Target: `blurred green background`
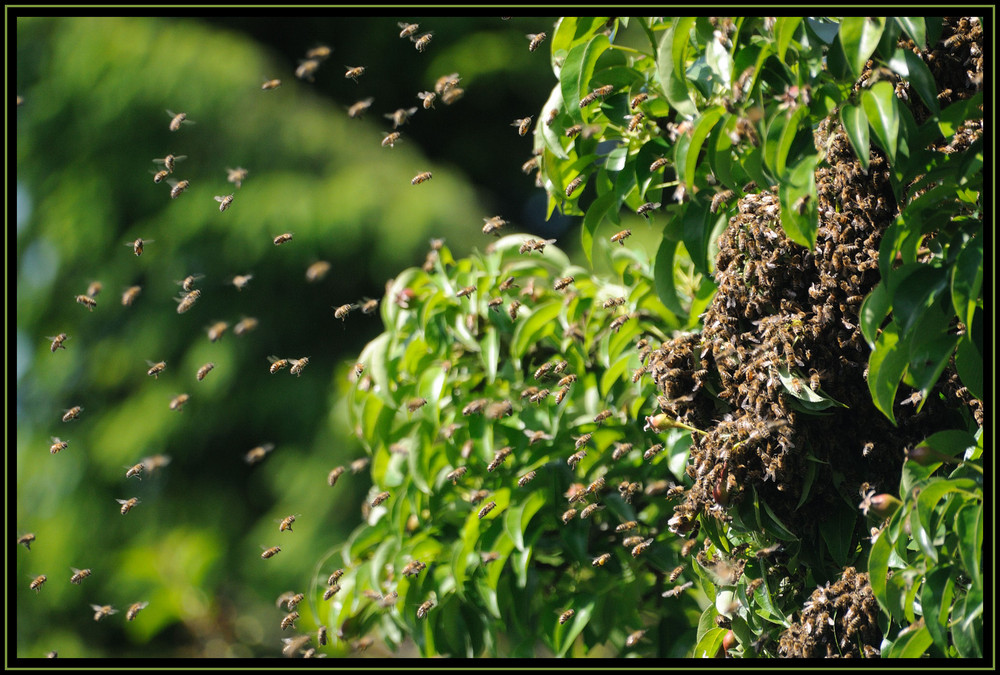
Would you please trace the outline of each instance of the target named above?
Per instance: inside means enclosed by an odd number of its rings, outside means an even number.
[[[530,54],[525,34],[551,30],[555,18],[36,18],[16,17],[16,91],[25,101],[8,112],[8,140],[16,146],[16,215],[17,295],[16,508],[8,518],[8,566],[18,657],[61,656],[274,656],[280,654],[282,612],[274,601],[284,590],[308,591],[318,565],[361,520],[360,505],[371,483],[366,472],[344,475],[333,489],[325,481],[330,469],[363,456],[341,404],[354,356],[382,329],[379,314],[335,320],[333,307],[383,295],[385,282],[407,266],[421,263],[431,237],[444,237],[457,255],[485,245],[483,218],[501,213],[516,230],[557,237],[569,226],[563,218],[545,222],[545,196],[519,168],[531,155],[531,136],[520,138],[509,122],[538,111],[555,82],[546,48]],[[452,105],[418,110],[393,150],[379,145],[392,124],[383,114],[421,104],[416,94],[456,71],[466,95]],[[154,158],[187,154],[171,178],[190,180],[190,188],[173,201],[167,183],[153,184]],[[293,75],[306,50],[323,43],[334,49],[310,83]],[[176,313],[177,281],[199,272],[202,296],[188,313]],[[425,53],[399,37],[398,21],[417,22],[435,34]],[[157,452],[173,458],[170,464],[139,480],[125,477],[126,468]],[[301,377],[268,373],[270,355],[311,359]],[[104,286],[93,312],[73,300],[95,280]],[[325,280],[308,284],[304,270],[318,259],[333,264]],[[276,446],[263,462],[249,467],[242,456],[267,441]],[[348,118],[347,107],[370,95],[376,100],[363,119]],[[244,316],[259,319],[257,330],[235,337],[231,327]],[[90,604],[111,604],[121,612],[95,623]],[[211,343],[205,329],[218,320],[231,324],[222,340]],[[250,171],[239,190],[227,181],[227,166]],[[135,283],[143,289],[131,308],[121,305],[121,293]],[[167,108],[195,121],[171,133]],[[124,610],[138,600],[150,604],[133,622],[125,621]],[[48,337],[67,332],[66,350],[50,353]],[[80,586],[70,584],[71,567],[93,569]],[[300,513],[292,532],[278,532],[277,519]],[[235,274],[254,275],[242,293],[227,283]],[[147,376],[147,360],[167,362],[158,380]],[[170,399],[183,392],[191,396],[183,411],[169,410]],[[126,244],[138,237],[152,240],[138,258]],[[213,196],[234,193],[233,206],[222,214]],[[368,68],[358,82],[344,78],[345,65]],[[434,179],[414,188],[409,180],[420,171],[433,171]],[[13,543],[25,531],[37,535],[30,551]],[[307,601],[297,628],[316,628]],[[115,498],[142,500],[124,517]],[[200,383],[194,373],[207,360],[217,367]],[[67,450],[50,455],[51,436],[69,442]],[[81,418],[63,423],[64,410],[83,405]],[[282,546],[280,555],[262,561],[261,547]],[[39,573],[49,578],[37,594],[27,587]],[[273,236],[293,232],[294,240],[276,248]],[[280,77],[281,88],[263,92],[261,82]],[[325,561],[322,579],[343,561]]]

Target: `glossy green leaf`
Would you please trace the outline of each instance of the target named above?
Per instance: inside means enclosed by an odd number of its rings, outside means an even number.
[[[926,34],[925,19],[922,17],[896,17],[892,20],[896,21],[920,49],[926,49]]]
[[[844,17],[840,23],[839,39],[848,63],[855,77],[860,77],[868,60],[874,52],[878,44],[885,26],[885,18],[879,17]]]
[[[690,97],[687,80],[685,58],[690,37],[690,32],[695,20],[689,17],[677,19],[661,39],[657,52],[657,73],[665,95],[670,105],[683,115],[693,117],[697,112],[696,106]]]
[[[960,340],[955,356],[956,369],[963,384],[976,399],[983,400],[984,396],[984,363],[982,355],[972,341],[967,336]]]
[[[868,566],[871,589],[877,601],[884,611],[890,612],[887,595],[888,564],[892,546],[887,532],[883,531],[874,542],[869,557]]]
[[[776,49],[775,54],[779,60],[784,61],[786,52],[790,44],[799,25],[803,21],[802,17],[778,17],[775,22],[773,30],[776,41]]]
[[[578,44],[570,49],[563,64],[560,79],[562,95],[565,104],[563,109],[577,122],[584,121],[578,103],[589,91],[587,88],[594,71],[595,66],[602,53],[610,47],[610,43],[606,35],[599,35],[585,42]]]
[[[875,346],[869,360],[868,385],[873,401],[878,409],[895,425],[893,406],[896,392],[908,361],[908,344],[900,339],[898,328],[893,323],[886,326],[876,340]]]
[[[936,646],[940,649],[942,653],[946,652],[949,644],[948,632],[945,628],[948,624],[954,587],[953,570],[950,566],[940,566],[929,570],[920,592],[920,603],[926,625]]]
[[[560,624],[555,620],[555,642],[558,657],[564,657],[580,634],[589,622],[594,610],[595,600],[591,597],[578,607],[573,607],[574,613],[572,619],[565,624]]]
[[[559,315],[562,303],[558,301],[551,301],[536,307],[530,316],[522,320],[519,317],[511,342],[511,354],[514,359],[519,359],[523,357],[529,348],[554,332],[554,321]]]
[[[933,638],[925,625],[922,625],[915,630],[911,630],[897,638],[893,643],[887,654],[883,655],[887,658],[918,658],[924,655],[926,651],[933,643]]]
[[[887,81],[883,80],[876,83],[869,89],[863,91],[861,97],[862,106],[877,140],[889,159],[890,163],[895,163],[900,121],[898,109],[899,103],[895,96],[893,85]]]
[[[863,169],[867,171],[870,160],[869,124],[862,107],[850,104],[843,104],[840,113],[840,119],[850,142],[860,162]]]
[[[682,154],[677,155],[675,164],[678,174],[683,176],[684,185],[692,187],[695,183],[695,173],[698,167],[702,145],[716,124],[721,118],[725,111],[721,106],[716,106],[703,112],[694,125],[690,140]],[[677,147],[682,147],[679,141]]]
[[[966,572],[975,586],[982,587],[982,562],[984,535],[984,509],[983,504],[980,500],[978,503],[969,503],[962,507],[956,515],[955,524],[955,529],[959,539],[959,553]]]
[[[815,179],[815,169],[822,160],[822,155],[817,153],[803,157],[790,167],[779,185],[779,201],[781,205],[781,218],[782,228],[790,239],[809,249],[815,247],[818,228],[818,200]]]
[[[686,313],[680,302],[673,276],[676,251],[679,242],[665,237],[661,241],[656,257],[654,267],[654,282],[658,297],[669,310],[679,317],[684,317]]]

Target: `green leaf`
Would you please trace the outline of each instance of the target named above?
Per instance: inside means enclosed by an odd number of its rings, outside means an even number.
[[[699,155],[703,144],[705,140],[725,111],[723,107],[717,106],[703,112],[695,123],[689,143],[682,153],[678,153],[675,164],[678,175],[683,177],[684,185],[690,189],[694,184]],[[679,141],[676,147],[680,148],[682,144]]]
[[[889,323],[876,340],[875,346],[869,360],[868,384],[873,401],[878,409],[895,425],[893,406],[896,392],[908,361],[908,345],[905,340],[901,341],[896,323]]]
[[[507,510],[504,515],[504,530],[508,535],[518,551],[525,551],[524,534],[531,519],[545,503],[545,497],[541,492],[533,491],[526,501]]]
[[[790,168],[779,185],[779,199],[781,206],[781,218],[782,228],[790,239],[809,249],[814,249],[818,230],[818,200],[815,179],[815,169],[822,160],[822,154],[816,154],[803,157]]]
[[[676,19],[670,29],[665,32],[657,51],[657,73],[667,99],[673,108],[686,117],[694,117],[697,113],[697,109],[689,94],[685,62],[691,29],[695,21],[692,17]]]
[[[779,112],[774,115],[768,127],[764,144],[764,160],[775,176],[780,177],[784,175],[786,166],[791,158],[793,165],[798,158],[794,157],[789,158],[789,153],[800,130],[800,124],[809,116],[809,109],[805,107],[799,107],[789,114]]]
[[[679,242],[664,236],[658,249],[654,265],[654,284],[659,298],[666,308],[679,317],[686,317],[686,312],[680,302],[673,276],[676,251]]]
[[[722,646],[725,636],[728,631],[725,629],[716,627],[709,630],[697,643],[694,650],[693,658],[714,658],[718,653]]]
[[[918,629],[909,631],[897,638],[888,651],[888,653],[883,655],[884,658],[920,658],[933,643],[933,639],[925,624],[921,625]]]
[[[984,364],[982,356],[975,345],[967,335],[959,342],[955,357],[956,369],[961,380],[975,398],[983,401],[984,393]]]
[[[775,22],[773,30],[776,43],[776,49],[775,54],[780,61],[784,62],[787,49],[790,44],[799,25],[803,21],[802,17],[779,17]]]
[[[485,330],[481,342],[481,357],[483,361],[487,377],[487,382],[492,384],[496,377],[499,357],[500,338],[495,326],[488,326]]]
[[[950,566],[941,566],[933,568],[929,571],[921,588],[920,597],[920,603],[926,625],[936,646],[940,649],[942,653],[946,653],[949,645],[948,634],[945,628],[948,624],[954,587],[953,570]]]
[[[835,563],[840,567],[845,567],[851,562],[849,558],[854,531],[858,520],[858,511],[839,501],[838,505],[822,524],[819,529]]]
[[[867,171],[870,160],[869,124],[862,107],[845,103],[840,112],[840,119],[850,142],[861,164],[863,170]]]
[[[841,46],[855,78],[860,77],[868,60],[874,52],[878,44],[885,26],[885,17],[846,17],[841,20],[839,35]]]
[[[895,17],[894,19],[921,50],[926,49],[926,38],[925,19],[922,17]]]
[[[927,108],[935,115],[940,112],[940,106],[937,99],[937,86],[933,76],[927,64],[910,50],[899,50],[906,66],[906,76],[909,82]]]
[[[569,114],[576,122],[582,122],[583,118],[578,103],[589,91],[588,86],[598,59],[611,45],[606,35],[600,34],[586,42],[578,44],[570,49],[562,66],[560,81],[563,100],[565,104],[563,110]]]
[[[530,347],[536,344],[553,333],[555,329],[555,320],[559,315],[562,304],[561,301],[551,301],[536,307],[530,316],[518,322],[511,340],[511,357],[517,360],[521,359]]]
[[[951,284],[951,296],[955,312],[961,321],[968,327],[973,326],[973,318],[977,307],[981,304],[983,279],[983,231],[980,227],[962,243],[958,256],[952,269]]]
[[[573,608],[575,612],[571,621],[566,624],[560,624],[556,620],[555,637],[555,642],[558,657],[564,657],[580,634],[589,622],[594,609],[595,601],[592,597],[584,596],[589,598],[582,606]]]
[[[900,118],[898,108],[899,104],[894,92],[894,87],[890,82],[883,80],[876,83],[869,89],[862,92],[861,102],[869,122],[880,145],[886,154],[891,164],[895,163],[900,123]]]
[[[869,557],[868,565],[871,589],[876,599],[884,611],[892,613],[888,600],[887,590],[888,564],[892,546],[887,530],[879,534],[872,547]]]

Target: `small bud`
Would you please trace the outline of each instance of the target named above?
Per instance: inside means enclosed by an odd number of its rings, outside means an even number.
[[[944,454],[925,444],[921,444],[913,448],[906,448],[905,453],[906,459],[922,466],[929,466],[936,463],[950,463],[954,462],[954,458]]]
[[[665,413],[661,413],[654,416],[646,416],[645,421],[647,422],[642,430],[647,431],[651,429],[656,432],[661,432],[666,430],[666,429],[678,427],[678,424]]]

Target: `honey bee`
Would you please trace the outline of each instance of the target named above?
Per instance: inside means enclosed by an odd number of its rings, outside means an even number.
[[[422,100],[424,109],[430,109],[434,107],[434,102],[437,97],[437,93],[429,91],[422,91],[417,93],[417,97]]]
[[[351,118],[357,118],[363,115],[371,106],[374,101],[374,97],[369,97],[352,104],[348,109],[348,116]]]
[[[804,215],[808,210],[808,205],[811,195],[809,194],[805,194],[800,197],[793,203],[792,208],[798,215]]]
[[[674,568],[669,575],[669,579],[671,583],[675,582],[683,572],[686,566],[682,564]]]
[[[496,452],[494,458],[488,466],[487,468],[490,473],[501,465],[511,453],[511,446],[505,446]]]
[[[405,576],[415,576],[417,575],[426,568],[426,564],[418,560],[412,560],[405,565],[401,572]]]
[[[222,337],[229,326],[228,322],[220,321],[211,325],[206,331],[211,342],[215,342],[222,338]]]
[[[213,198],[220,203],[219,209],[221,213],[225,211],[230,207],[234,199],[234,194],[228,194],[230,195],[221,196],[217,195]]]
[[[188,180],[183,180],[179,181],[168,181],[172,188],[170,194],[171,199],[175,199],[183,192],[189,187],[190,183]]]
[[[324,625],[318,626],[317,635],[317,643],[321,646],[325,646],[327,643],[327,634],[328,628]]]
[[[545,32],[534,34],[527,34],[526,37],[529,41],[529,51],[534,52],[546,38],[547,36]]]
[[[577,124],[567,128],[564,133],[565,136],[571,138],[576,136],[580,134],[584,127],[580,124]]]
[[[517,316],[519,308],[521,305],[520,301],[514,300],[509,304],[508,313],[512,321],[516,321]]]
[[[664,446],[661,442],[652,446],[644,452],[643,459],[647,461],[655,457],[658,453],[662,451]]]
[[[227,176],[227,182],[233,183],[239,189],[243,180],[247,177],[249,171],[244,168],[238,167],[234,169],[230,168],[226,168]]]
[[[126,499],[115,499],[121,506],[121,514],[124,515],[128,513],[131,509],[137,505],[140,501],[137,497]]]
[[[168,129],[173,132],[178,131],[182,124],[193,124],[194,122],[187,119],[187,113],[175,113],[167,109],[167,114],[172,118]]]
[[[415,34],[419,28],[419,24],[413,23],[413,24],[402,22],[398,22],[398,26],[402,29],[399,35],[400,38],[404,38],[409,37]]]
[[[499,236],[499,232],[508,222],[498,215],[490,218],[484,218],[485,224],[482,230],[484,234],[492,234],[495,236]]]
[[[305,275],[308,282],[313,283],[322,280],[331,268],[331,264],[326,261],[317,261],[309,266],[306,271]]]
[[[284,233],[277,236],[273,238],[273,243],[277,246],[292,240],[294,234],[290,233]]]
[[[207,374],[215,367],[215,363],[209,362],[199,368],[196,374],[197,381],[202,381]]]
[[[91,604],[91,609],[95,612],[94,617],[94,621],[99,621],[104,618],[118,612],[118,610],[114,609],[111,605],[107,605],[101,606],[102,605]]]
[[[246,275],[237,275],[232,278],[231,283],[235,286],[237,290],[241,291],[248,285],[249,281],[254,277],[251,273]]]
[[[572,455],[567,459],[567,463],[570,467],[575,469],[579,462],[587,455],[586,450],[580,450]]]
[[[432,172],[427,171],[417,174],[411,181],[411,185],[417,185],[427,181],[432,178]]]
[[[138,602],[134,603],[130,606],[126,612],[126,617],[128,621],[134,620],[138,613],[147,606],[148,606],[148,602]]]
[[[62,417],[62,422],[68,422],[74,419],[78,418],[83,409],[81,406],[74,406],[73,408],[67,409]]]
[[[499,286],[499,290],[502,292],[509,290],[512,287],[518,287],[518,285],[514,283],[516,277],[512,276],[508,276]]]
[[[166,170],[162,170],[155,172],[151,172],[153,176],[154,183],[158,184],[164,180],[171,173]]]
[[[364,66],[356,67],[351,67],[345,66],[346,70],[345,74],[345,78],[349,78],[354,79],[357,83],[357,78],[364,74],[366,69]]]
[[[416,615],[419,620],[426,617],[427,613],[431,608],[435,606],[434,601],[429,599],[420,605],[417,610]]]
[[[427,47],[430,43],[432,38],[433,32],[427,32],[415,39],[411,36],[410,40],[414,41],[416,50],[419,52],[423,52]]]
[[[523,163],[521,168],[522,172],[527,175],[539,168],[539,156],[535,156]]]
[[[71,567],[73,574],[70,579],[70,582],[77,585],[81,584],[83,580],[91,575],[91,569],[83,569],[83,570]]]
[[[613,235],[609,240],[613,243],[618,243],[622,246],[626,245],[625,244],[625,240],[632,234],[630,229],[625,229]]]
[[[33,578],[29,585],[30,590],[38,592],[47,579],[47,575],[40,575]]]
[[[357,305],[348,303],[340,306],[335,307],[335,318],[341,319],[342,321],[346,321],[346,319],[349,314],[353,309],[357,308]]]
[[[263,90],[272,90],[277,88],[281,86],[281,79],[272,79],[270,80],[266,80],[262,83],[261,88]]]
[[[635,132],[640,126],[645,116],[644,112],[638,111],[633,115],[629,115],[625,116],[625,119],[629,120],[627,128],[628,132],[631,133]]]
[[[633,632],[628,635],[625,642],[625,646],[628,648],[634,647],[642,638],[646,632],[645,628]]]
[[[244,456],[245,463],[252,465],[263,460],[269,452],[273,450],[275,444],[271,443],[266,443],[249,450]]]
[[[461,79],[458,73],[456,72],[441,77],[436,81],[434,89],[439,95],[443,95],[448,91],[457,87]]]
[[[370,637],[365,637],[358,640],[352,641],[351,645],[351,649],[355,651],[362,652],[366,651],[370,647],[374,644],[374,638]]]
[[[763,578],[756,578],[747,583],[746,590],[746,594],[748,598],[752,597],[763,583]]]
[[[284,630],[290,627],[294,627],[294,623],[300,616],[297,611],[291,611],[283,618],[280,625],[282,630]]]
[[[267,548],[262,552],[261,557],[263,559],[268,559],[274,556],[281,551],[280,546],[275,546],[273,547]]]
[[[689,581],[666,591],[662,593],[662,597],[674,597],[682,593],[689,588],[693,586],[693,581]]]
[[[124,291],[121,298],[121,304],[124,306],[131,306],[142,290],[141,286],[134,285]]]
[[[340,584],[334,583],[329,585],[329,588],[324,592],[323,599],[324,601],[328,601],[332,597],[341,589]]]
[[[295,72],[297,78],[307,80],[311,82],[314,81],[314,76],[320,65],[320,61],[315,59],[307,59],[302,61],[301,61]]]
[[[681,554],[683,557],[687,557],[695,547],[698,543],[696,539],[688,539],[684,544],[681,550]]]
[[[638,525],[637,521],[631,520],[633,521],[627,521],[616,526],[615,531],[617,533],[629,531],[636,528]]]
[[[608,561],[611,557],[610,553],[605,553],[593,559],[592,564],[593,567],[603,567]]]
[[[195,303],[201,295],[201,291],[197,289],[191,291],[179,298],[174,299],[179,303],[177,307],[177,313],[179,314],[187,312]]]
[[[617,333],[622,326],[631,318],[631,314],[626,314],[617,318],[611,322],[610,327],[613,331]]]
[[[565,397],[568,393],[571,387],[567,386],[564,386],[556,393],[555,397],[555,401],[557,405],[561,404]]]
[[[140,462],[136,464],[131,466],[125,465],[127,469],[125,476],[127,479],[134,476],[141,480],[141,474],[145,467],[144,462]]]
[[[524,136],[528,132],[533,116],[528,117],[515,119],[510,125],[518,128],[518,132],[520,136]]]
[[[162,373],[165,370],[166,364],[164,361],[158,362],[155,363],[147,360],[146,363],[150,366],[147,372],[147,375],[152,376],[156,379],[158,379],[158,375]]]
[[[633,110],[637,109],[640,104],[646,101],[649,97],[649,93],[640,93],[632,98],[630,104],[630,108]]]
[[[140,237],[131,242],[127,242],[123,245],[128,246],[133,248],[133,251],[136,256],[141,256],[144,250],[144,246],[149,243],[151,243],[155,240],[143,239]]]
[[[615,442],[615,448],[612,454],[612,458],[615,462],[632,450],[632,443],[627,443]]]
[[[496,505],[494,501],[490,501],[479,510],[478,515],[479,519],[483,518],[494,509]]]
[[[503,298],[498,296],[498,297],[490,299],[487,303],[488,309],[495,311],[499,309],[503,302]]]
[[[389,608],[395,605],[398,600],[398,594],[396,591],[392,591],[387,594],[378,601],[380,606],[384,608]]]
[[[550,389],[540,389],[529,396],[529,401],[537,404],[541,403],[544,399],[548,397],[550,393]]]
[[[648,219],[650,216],[650,212],[661,207],[661,203],[657,202],[648,202],[641,205],[637,208],[636,213]]]
[[[99,281],[93,281],[88,285],[88,289],[86,295],[92,298],[96,298],[103,288],[103,284]]]
[[[643,553],[653,542],[654,540],[653,538],[649,538],[633,547],[631,553],[632,557],[637,557]]]
[[[379,493],[371,500],[370,505],[373,508],[378,506],[386,501],[390,496],[390,492],[384,491]]]
[[[295,521],[298,515],[302,514],[297,514],[288,516],[280,521],[279,528],[279,532],[287,531],[292,532],[292,525]]]
[[[484,499],[489,495],[489,491],[483,489],[479,490],[476,490],[470,493],[468,497],[470,503],[474,505],[477,504]]]
[[[52,444],[50,447],[50,453],[55,454],[68,447],[68,442],[63,441],[56,437],[51,437]]]
[[[575,614],[575,610],[569,609],[562,613],[559,618],[559,623],[564,624]]]
[[[304,368],[309,364],[309,357],[303,357],[299,359],[288,359],[291,366],[288,373],[298,376],[300,376]]]
[[[160,454],[158,454],[143,459],[142,462],[143,468],[148,475],[155,470],[166,466],[171,462],[171,457]]]
[[[183,405],[190,399],[189,395],[185,393],[182,393],[172,399],[169,405],[170,409],[175,411],[182,410]]]
[[[576,438],[575,445],[575,449],[579,449],[585,445],[590,441],[592,437],[592,433],[586,433]]]
[[[23,545],[30,551],[30,546],[33,541],[35,541],[36,537],[33,533],[26,533],[18,538],[16,544]]]
[[[622,296],[618,296],[616,297],[611,297],[604,301],[603,306],[605,309],[609,309],[618,306],[624,305],[626,301],[626,298]]]
[[[581,175],[573,179],[567,186],[565,190],[566,196],[569,197],[578,189],[583,182],[584,177]]]
[[[662,157],[655,160],[651,163],[650,168],[651,173],[665,166],[669,163],[669,159],[665,157]]]
[[[710,207],[711,213],[716,213],[722,205],[730,202],[735,196],[733,190],[725,190],[725,191],[717,193],[713,196]]]
[[[363,457],[353,461],[349,466],[353,474],[359,473],[367,467],[370,462],[370,457]]]
[[[624,547],[629,548],[639,544],[644,540],[641,536],[630,536],[623,539],[622,544]]]
[[[311,59],[326,60],[332,52],[332,48],[326,45],[319,45],[308,50],[305,55],[307,59]]]
[[[569,374],[562,378],[557,382],[557,386],[562,387],[567,387],[578,379],[577,374]]]
[[[596,504],[591,504],[584,508],[580,513],[581,519],[586,519],[595,512],[599,510],[603,510],[606,506],[594,503]]]
[[[258,319],[251,317],[245,317],[233,327],[233,335],[240,336],[255,329],[258,324]]]
[[[407,122],[409,118],[417,112],[418,108],[416,107],[412,107],[408,109],[400,108],[392,113],[386,114],[383,116],[393,121],[393,128],[395,129]]]
[[[188,156],[184,155],[177,156],[169,154],[162,158],[158,158],[151,160],[155,163],[163,165],[168,174],[173,173],[176,163],[184,160]]]
[[[575,281],[573,276],[566,276],[568,277],[559,278],[554,282],[553,287],[556,290],[563,290]]]

